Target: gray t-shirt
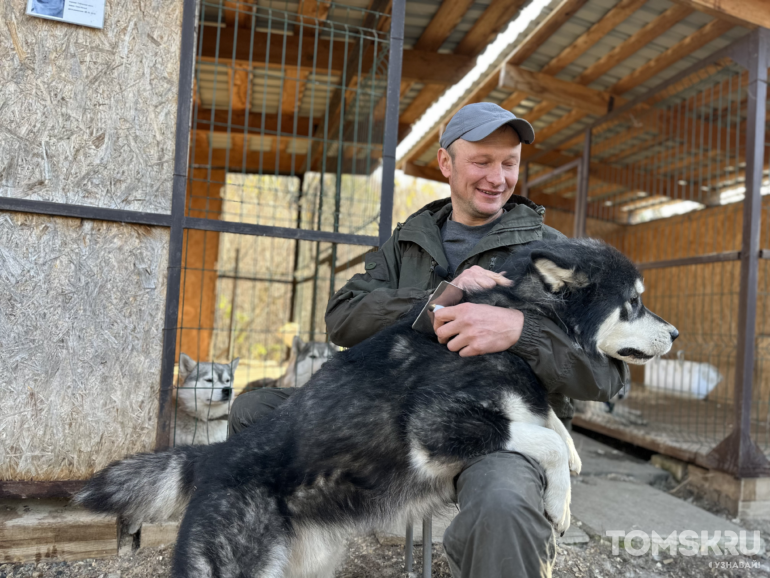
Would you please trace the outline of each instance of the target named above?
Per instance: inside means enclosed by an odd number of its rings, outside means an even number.
[[[490,223],[483,225],[474,227],[461,224],[451,220],[451,215],[444,223],[441,228],[441,234],[444,251],[448,261],[450,274],[454,275],[457,268],[470,253],[480,240],[489,233],[492,229],[502,218],[505,211],[499,217]]]

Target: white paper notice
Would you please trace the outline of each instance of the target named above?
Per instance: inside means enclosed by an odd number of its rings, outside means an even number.
[[[96,28],[103,28],[105,0],[28,0],[27,9],[27,14],[32,16]]]

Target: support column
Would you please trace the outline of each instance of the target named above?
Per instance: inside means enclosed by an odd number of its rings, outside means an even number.
[[[574,224],[573,237],[578,238],[586,237],[586,222],[588,195],[591,148],[591,131],[590,127],[586,131],[584,141],[584,145],[581,163],[578,168],[578,176],[577,191],[575,203],[575,219]]]
[[[746,195],[744,199],[738,325],[738,335],[734,400],[734,423],[732,432],[708,456],[714,468],[728,472],[739,478],[750,478],[770,475],[770,464],[764,454],[750,438],[750,423],[755,355],[755,346],[761,213],[761,189],[765,140],[765,119],[766,115],[768,52],[770,45],[769,31],[759,28],[753,32],[745,62],[749,73],[746,149]]]

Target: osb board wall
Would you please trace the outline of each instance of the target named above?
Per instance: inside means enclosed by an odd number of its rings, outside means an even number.
[[[169,230],[75,219],[0,213],[0,480],[57,480],[84,479],[111,461],[131,453],[153,449],[157,419]]]
[[[26,16],[24,0],[0,2],[0,130],[0,195],[65,203],[165,213],[170,213],[182,11],[182,0],[106,0],[103,31]]]

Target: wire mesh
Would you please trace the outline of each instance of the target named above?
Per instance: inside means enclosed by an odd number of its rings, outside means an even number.
[[[380,216],[380,170],[384,137],[390,22],[387,3],[284,2],[224,3],[204,0],[200,7],[186,208],[187,217],[264,226],[269,229],[264,236],[186,229],[176,353],[178,360],[182,352],[212,372],[239,358],[227,404],[244,388],[296,385],[298,356],[296,337],[320,345],[312,354],[312,368],[316,370],[335,348],[326,346],[325,309],[329,298],[355,271],[370,247],[290,238],[286,230],[317,231],[351,235],[377,236]],[[203,444],[224,433],[219,424],[206,423],[205,416],[196,423],[204,429]],[[209,389],[202,402],[214,406],[222,384],[197,382],[196,389]],[[177,380],[175,421],[179,421],[181,380]]]
[[[589,236],[603,238],[639,264],[645,279],[645,306],[678,327],[680,334],[670,353],[644,367],[633,367],[631,393],[613,407],[598,403],[583,404],[578,422],[618,434],[657,449],[668,448],[680,455],[705,455],[730,433],[735,419],[734,397],[737,348],[741,244],[745,187],[748,72],[727,59],[704,68],[630,110],[594,127],[590,161],[590,176],[587,227]],[[768,261],[761,261],[751,431],[756,442],[770,456],[770,373],[768,369],[770,328],[767,324]],[[574,193],[575,181],[564,174],[560,183],[550,183],[556,209]],[[573,158],[581,153],[580,138],[576,138],[562,150]],[[767,241],[767,213],[768,203],[763,203],[763,240]],[[769,192],[766,150],[762,193]]]

